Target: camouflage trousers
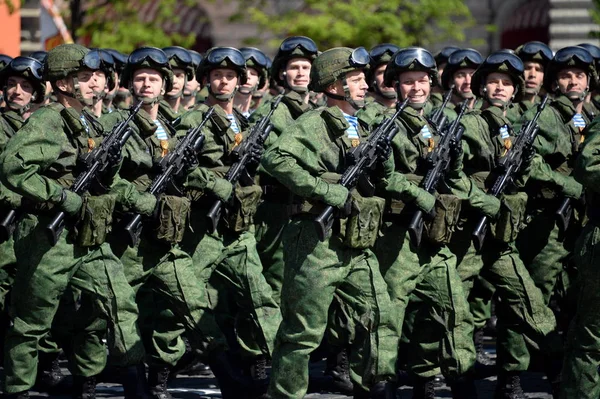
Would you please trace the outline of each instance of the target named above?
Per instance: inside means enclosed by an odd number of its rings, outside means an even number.
[[[368,249],[354,249],[344,246],[338,235],[331,235],[322,242],[317,237],[314,226],[314,215],[297,215],[285,228],[283,237],[285,268],[282,296],[282,308],[283,319],[277,334],[269,392],[272,398],[303,398],[308,388],[308,366],[311,353],[319,346],[329,325],[330,306],[335,298],[343,302],[353,328],[352,334],[341,339],[349,342],[351,377],[355,383],[367,387],[378,379],[395,377],[395,367],[398,339],[398,334],[390,317],[391,305],[385,282],[380,274],[378,262],[373,252]]]
[[[45,228],[50,221],[50,217],[27,215],[20,223],[15,234],[15,252],[18,266],[13,289],[10,312],[13,324],[8,330],[5,345],[5,392],[14,393],[30,389],[35,381],[38,362],[38,346],[41,339],[49,332],[61,298],[69,285],[82,292],[81,313],[89,315],[90,323],[104,318],[110,325],[108,339],[110,352],[116,364],[122,366],[138,364],[143,358],[144,350],[137,324],[138,311],[134,298],[134,294],[125,277],[122,264],[112,252],[107,243],[94,247],[84,248],[74,245],[69,238],[69,226],[63,233],[55,246],[50,245]],[[91,363],[99,365],[105,361],[106,351],[97,352],[98,344],[89,345],[88,341],[97,341],[96,329],[92,328],[89,335],[85,329],[78,329],[79,333],[72,337],[72,346],[74,363],[69,366],[74,375],[88,376],[98,374],[101,370],[90,370],[84,361],[89,358],[97,359]]]
[[[475,350],[472,338],[473,330],[473,323],[461,282],[456,270],[456,258],[446,247],[423,242],[420,248],[415,248],[411,243],[405,223],[401,223],[397,220],[388,220],[383,226],[374,250],[380,262],[381,271],[387,284],[392,303],[393,317],[398,331],[403,331],[404,318],[410,299],[416,296],[426,306],[420,306],[421,310],[413,322],[414,333],[409,340],[410,354],[401,354],[405,359],[411,372],[422,377],[429,377],[438,374],[441,369],[447,378],[456,378],[469,371],[475,363]]]

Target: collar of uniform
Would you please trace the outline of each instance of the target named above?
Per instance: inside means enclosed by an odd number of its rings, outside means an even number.
[[[341,109],[336,106],[324,108],[321,115],[323,119],[335,138],[342,137],[346,136],[346,131],[350,126],[350,125],[345,118]]]
[[[420,111],[408,106],[404,110],[399,117],[403,122],[407,128],[409,136],[419,135],[424,125],[428,123],[426,119],[423,115],[420,115]],[[432,132],[433,134],[433,129],[430,129]]]
[[[503,110],[499,107],[491,106],[481,111],[481,116],[487,121],[490,126],[490,131],[493,135],[499,132],[500,127],[506,125],[510,127],[512,125],[508,119],[504,114]]]
[[[575,108],[572,102],[569,98],[562,94],[555,97],[553,101],[551,102],[551,106],[557,110],[561,116],[562,119],[565,124],[569,123],[573,116],[576,112]]]
[[[159,103],[159,113],[169,122],[171,122],[176,119],[179,115],[179,113],[174,111],[167,101],[162,99]]]
[[[156,124],[154,122],[151,117],[144,109],[140,109],[138,113],[134,116],[134,122],[138,129],[139,129],[139,133],[142,138],[146,138],[154,135],[157,128]],[[124,118],[128,117],[127,111],[123,111]]]
[[[300,115],[309,110],[314,108],[309,104],[305,104],[304,99],[299,93],[292,91],[288,92],[290,93],[286,93],[282,99],[282,101],[288,108],[294,119],[297,119]]]
[[[2,116],[10,125],[15,131],[21,128],[25,121],[21,115],[15,111],[7,108],[6,108],[2,110]]]

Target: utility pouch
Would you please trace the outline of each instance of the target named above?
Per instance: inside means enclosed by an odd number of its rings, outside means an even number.
[[[189,220],[191,209],[191,202],[188,198],[184,197],[168,195],[161,195],[158,206],[158,224],[156,230],[157,239],[173,244],[178,243],[182,241]]]
[[[514,194],[504,194],[502,198],[500,211],[498,219],[493,226],[493,230],[492,231],[495,238],[503,242],[508,243],[512,242],[516,239],[519,232],[522,229],[526,222],[526,216],[527,194],[523,192],[519,192]]]
[[[225,226],[233,232],[240,232],[247,231],[253,223],[253,218],[256,213],[262,194],[262,190],[261,186],[257,185],[244,186],[236,185],[233,196],[231,205],[227,207],[226,213],[224,218]]]
[[[382,220],[385,207],[385,199],[378,197],[364,197],[354,190],[352,193],[352,208],[351,215],[346,219],[340,219],[341,226],[340,231],[342,235],[343,243],[350,248],[360,249],[364,249],[372,247],[377,239]]]
[[[454,195],[450,194],[436,194],[435,211],[435,217],[424,225],[426,230],[428,240],[435,244],[440,244],[444,245],[449,244],[453,233],[458,225],[458,221],[460,217],[461,205],[462,201]]]
[[[113,216],[116,200],[116,196],[111,194],[105,194],[97,196],[84,195],[79,219],[76,223],[74,231],[74,240],[79,246],[86,247],[96,246],[105,242],[106,238],[112,227]]]

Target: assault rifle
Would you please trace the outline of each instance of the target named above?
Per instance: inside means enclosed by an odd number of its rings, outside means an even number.
[[[452,96],[452,88],[445,93],[443,101],[440,107],[433,113],[431,117],[428,121],[438,132],[441,132],[447,122],[447,118],[443,111],[444,111]]]
[[[225,179],[232,184],[234,184],[243,179],[248,186],[252,183],[253,178],[247,168],[252,158],[252,152],[257,149],[262,149],[273,127],[271,120],[272,115],[282,100],[282,96],[279,96],[271,105],[270,112],[263,117],[251,128],[247,138],[231,151],[237,160],[230,168],[226,174]],[[219,222],[221,218],[223,204],[223,200],[217,199],[210,209],[207,215],[208,230],[212,232],[216,231]]]
[[[340,178],[339,184],[351,190],[358,184],[359,178],[373,167],[381,156],[381,146],[389,146],[399,129],[395,121],[404,110],[408,104],[408,98],[402,103],[397,103],[396,110],[393,115],[383,120],[381,124],[374,129],[365,142],[363,142],[349,152],[347,161],[349,165]],[[327,206],[319,216],[315,220],[315,224],[320,241],[324,241],[328,232],[332,227],[334,220],[334,206]]]
[[[136,106],[131,109],[128,118],[114,126],[110,133],[103,139],[99,146],[95,147],[92,151],[84,155],[82,159],[85,169],[78,177],[70,188],[72,192],[81,195],[87,191],[95,179],[104,172],[111,163],[110,154],[115,152],[116,149],[120,150],[132,134],[132,130],[129,124],[133,119],[140,109],[143,103],[139,101]],[[62,210],[54,218],[46,228],[52,245],[56,244],[64,229],[64,221],[66,217],[66,213]]]
[[[204,144],[205,136],[201,133],[202,129],[214,112],[214,108],[212,107],[204,114],[202,122],[198,126],[190,128],[184,137],[179,140],[174,150],[170,152],[161,159],[159,166],[161,173],[155,177],[147,191],[149,193],[158,196],[166,191],[170,182],[175,178],[182,175],[183,171],[193,163],[193,158],[189,157],[196,157]],[[136,213],[125,227],[129,246],[134,247],[138,242],[140,238],[142,229],[142,215]]]
[[[522,126],[513,144],[506,154],[498,161],[497,171],[498,175],[491,190],[487,193],[499,198],[506,188],[515,178],[520,171],[524,161],[524,156],[526,152],[531,151],[534,141],[539,131],[539,127],[537,121],[548,101],[548,95],[546,95],[543,100],[538,106],[537,112],[532,119]],[[474,245],[477,251],[481,250],[487,232],[488,222],[488,216],[482,216],[472,234]]]
[[[440,180],[448,170],[452,157],[451,152],[453,147],[459,145],[465,128],[459,123],[468,108],[469,100],[465,100],[462,104],[458,115],[455,121],[446,129],[439,132],[441,137],[439,142],[432,152],[429,153],[425,160],[428,168],[427,172],[421,183],[421,188],[430,193],[434,193]],[[408,228],[409,235],[413,244],[418,247],[420,245],[424,226],[424,212],[419,209],[414,213]]]

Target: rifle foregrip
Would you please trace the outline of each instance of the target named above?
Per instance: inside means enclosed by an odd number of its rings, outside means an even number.
[[[210,209],[207,215],[207,220],[208,228],[209,232],[214,233],[216,230],[221,217],[221,211],[223,204],[222,200],[217,200]]]
[[[47,225],[46,230],[48,233],[50,242],[54,246],[58,241],[64,229],[64,221],[66,217],[66,212],[60,211],[51,222]]]
[[[483,216],[478,223],[475,228],[472,234],[473,243],[477,252],[480,252],[484,242],[487,231],[488,220],[487,216]]]
[[[419,247],[422,239],[423,229],[424,228],[423,211],[419,209],[414,214],[411,220],[408,228],[410,239],[414,246]]]
[[[325,241],[325,238],[332,226],[333,221],[333,217],[334,207],[332,206],[327,206],[319,216],[315,220],[315,225],[317,232],[318,237],[320,241]]]

